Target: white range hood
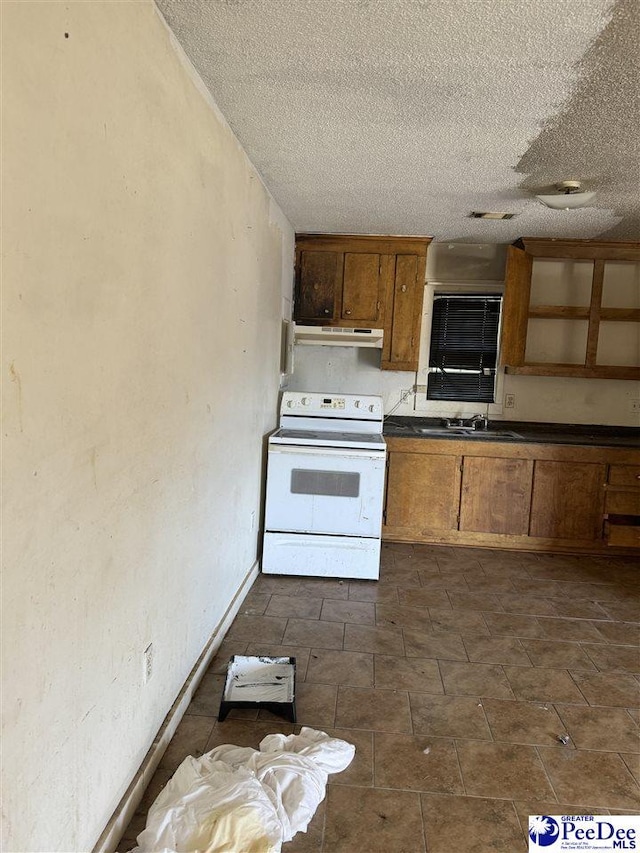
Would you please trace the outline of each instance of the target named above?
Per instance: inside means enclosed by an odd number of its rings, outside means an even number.
[[[325,326],[311,326],[294,324],[294,344],[364,347],[381,349],[383,344],[383,329],[377,329],[354,327],[356,328]]]

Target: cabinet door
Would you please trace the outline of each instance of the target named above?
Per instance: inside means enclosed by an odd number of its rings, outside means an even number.
[[[332,321],[336,312],[336,297],[342,284],[342,270],[343,256],[340,252],[301,250],[299,257],[299,263],[295,312],[295,319],[300,321],[313,320],[321,320]]]
[[[501,326],[500,363],[512,367],[519,367],[524,364],[526,344],[532,268],[532,258],[524,250],[510,245],[507,250],[507,256]]]
[[[409,371],[416,370],[418,363],[420,328],[424,290],[426,257],[412,254],[398,254],[395,258],[395,274],[387,298],[387,307],[385,315],[385,342],[381,367],[385,369],[405,370]]]
[[[341,316],[344,320],[355,323],[372,325],[379,322],[381,311],[380,276],[380,255],[372,253],[345,253],[342,295],[342,305]]]
[[[414,453],[402,453],[392,452],[389,456],[389,463],[387,487],[387,502],[385,515],[386,527],[412,529],[421,534],[425,531],[452,530],[457,528],[460,491],[460,457]]]
[[[528,534],[533,470],[533,461],[527,460],[501,458],[465,457],[463,463],[460,520],[460,530],[504,534],[524,535]]]
[[[535,461],[529,535],[533,537],[542,537],[556,539],[596,541],[602,539],[603,529],[604,487],[607,465],[596,463],[581,463],[554,461]]]

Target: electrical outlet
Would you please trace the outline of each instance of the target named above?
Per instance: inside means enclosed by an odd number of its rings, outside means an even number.
[[[629,402],[629,411],[632,413],[640,413],[640,399],[631,399]]]
[[[516,399],[515,394],[511,393],[506,393],[504,400],[504,408],[514,408]]]
[[[145,684],[149,682],[153,674],[153,645],[151,642],[144,651],[143,654],[143,683]]]

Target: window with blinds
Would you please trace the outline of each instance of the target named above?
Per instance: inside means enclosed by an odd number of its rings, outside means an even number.
[[[496,294],[456,294],[436,293],[434,297],[427,391],[427,399],[494,403],[499,323],[502,297]]]

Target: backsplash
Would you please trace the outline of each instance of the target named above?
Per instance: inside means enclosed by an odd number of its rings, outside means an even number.
[[[502,403],[507,395],[514,395],[514,407],[491,407],[490,419],[632,426],[640,426],[640,414],[631,412],[631,400],[640,398],[640,383],[620,380],[585,379],[506,375],[503,382]],[[412,388],[416,382],[416,373],[380,371],[380,351],[345,347],[297,346],[295,350],[295,370],[288,383],[289,390],[375,394],[383,396],[385,413],[426,416],[446,414],[454,416],[460,413],[460,407],[453,404],[426,402],[424,392],[417,394],[420,400],[417,412],[412,394],[404,403],[398,405],[404,391]],[[486,404],[466,404],[465,411],[485,411]]]

